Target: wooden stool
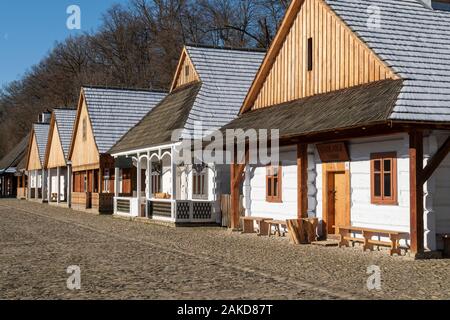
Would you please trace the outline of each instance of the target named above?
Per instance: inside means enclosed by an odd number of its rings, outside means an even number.
[[[272,227],[276,228],[275,229],[275,231],[274,235],[279,237],[283,236],[283,238],[286,234],[287,230],[287,224],[286,220],[272,220],[267,222],[268,226],[268,235],[269,237],[272,236]],[[281,232],[281,227],[285,228],[284,229],[284,232]]]

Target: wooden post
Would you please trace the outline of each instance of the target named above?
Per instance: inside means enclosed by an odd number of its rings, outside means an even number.
[[[423,253],[424,249],[424,223],[423,216],[424,212],[423,201],[423,184],[421,183],[423,170],[423,133],[419,131],[413,131],[409,133],[409,149],[410,171],[410,239],[411,253],[414,254]]]
[[[72,175],[71,164],[68,164],[67,167],[67,173],[66,192],[66,200],[69,207],[71,207],[72,193]]]
[[[43,169],[41,171],[41,178],[42,196],[42,201],[44,202],[47,196],[48,190],[48,183],[46,175],[46,171],[47,170]]]
[[[136,188],[138,207],[138,213],[137,211],[138,217],[141,217],[141,162],[138,153],[137,162],[137,184]]]
[[[119,197],[120,185],[119,186],[120,178],[120,168],[116,167],[115,170],[114,181],[115,179],[114,188],[114,193],[116,198]]]
[[[61,203],[60,202],[61,187],[60,184],[60,167],[57,167],[56,172],[57,170],[57,204]]]
[[[177,216],[177,211],[176,213],[177,207],[177,202],[176,204],[177,196],[176,192],[177,180],[177,164],[174,158],[175,152],[175,147],[172,146],[171,151],[171,173],[172,177],[171,186],[171,193],[173,202],[172,203],[172,219],[176,220]]]
[[[35,182],[35,193],[34,197],[37,201],[38,197],[38,192],[39,188],[38,179],[38,170],[34,170]]]
[[[240,227],[240,186],[243,179],[243,174],[246,166],[249,159],[249,152],[246,148],[245,156],[245,160],[243,164],[237,164],[237,152],[235,151],[233,163],[231,165],[231,199],[230,198],[231,206],[231,230],[238,230]]]
[[[308,175],[308,163],[307,144],[297,144],[297,173],[298,177],[297,179],[298,215],[298,219],[304,218],[308,218],[308,189],[307,185]]]
[[[51,200],[52,190],[52,181],[51,170],[49,167],[48,171],[48,175],[47,194],[47,199],[50,204]]]

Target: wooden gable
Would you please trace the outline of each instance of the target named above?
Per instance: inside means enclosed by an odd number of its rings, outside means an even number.
[[[61,142],[58,129],[56,119],[53,113],[50,125],[49,138],[50,139],[48,143],[45,158],[45,168],[51,168],[62,167],[66,166],[66,162]]]
[[[184,48],[181,55],[175,75],[172,85],[171,90],[172,91],[177,88],[186,84],[198,81],[200,81],[200,78],[191,59],[190,58],[186,48]]]
[[[98,168],[100,164],[100,156],[95,139],[87,106],[83,93],[81,95],[76,118],[69,155],[69,159],[72,163],[73,171],[86,170]]]
[[[39,155],[39,151],[36,138],[34,131],[33,129],[31,134],[28,152],[26,169],[27,171],[40,170],[42,169],[42,166]]]
[[[287,12],[279,31],[261,67],[241,109],[241,113],[251,109],[256,109],[274,105],[318,94],[389,78],[398,79],[397,75],[371,50],[350,29],[323,0],[293,0]]]

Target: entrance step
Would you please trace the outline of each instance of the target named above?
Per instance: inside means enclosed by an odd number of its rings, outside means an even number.
[[[327,236],[327,240],[333,240],[340,241],[341,239],[340,235],[332,234],[328,234]]]
[[[339,245],[339,241],[335,240],[333,240],[327,239],[329,240],[317,241],[313,242],[310,244],[315,245],[327,247],[337,247]]]

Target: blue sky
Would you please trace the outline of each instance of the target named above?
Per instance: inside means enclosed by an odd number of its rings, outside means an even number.
[[[101,16],[110,6],[116,3],[127,4],[129,0],[0,0],[0,87],[9,82],[17,79],[33,65],[39,62],[44,55],[51,49],[56,41],[60,41],[71,35],[75,35],[80,32],[95,30],[101,22]],[[66,26],[66,21],[69,16],[66,11],[69,5],[78,5],[81,10],[81,30],[69,30]]]

